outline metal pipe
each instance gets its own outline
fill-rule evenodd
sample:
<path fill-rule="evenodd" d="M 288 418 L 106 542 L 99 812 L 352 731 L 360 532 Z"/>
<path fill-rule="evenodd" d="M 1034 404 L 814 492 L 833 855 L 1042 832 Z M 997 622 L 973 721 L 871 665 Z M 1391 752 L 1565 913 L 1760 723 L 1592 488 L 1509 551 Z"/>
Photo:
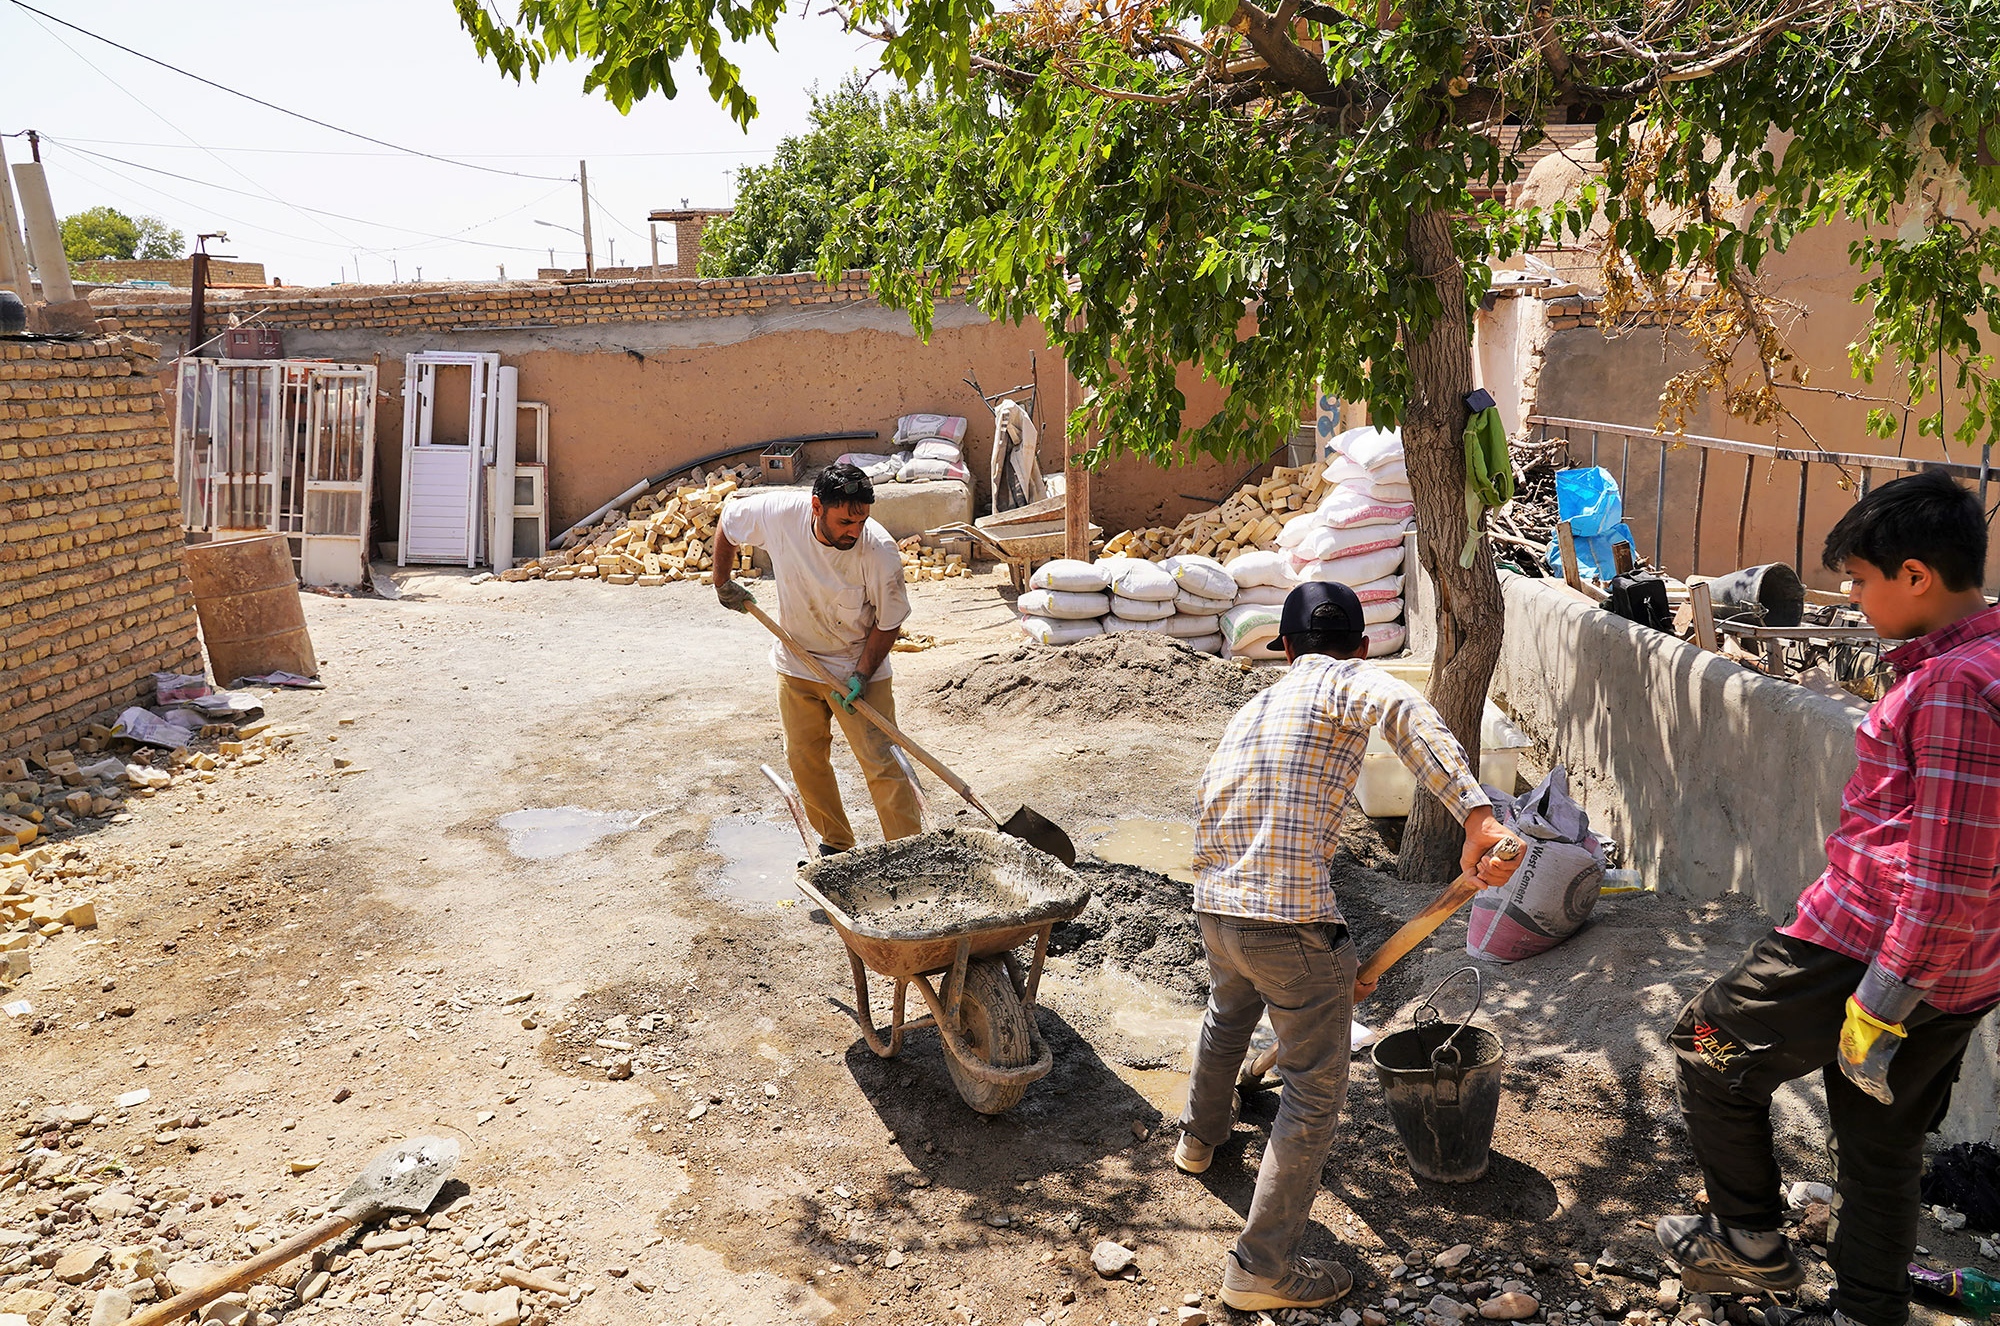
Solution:
<path fill-rule="evenodd" d="M 1690 563 L 1690 574 L 1699 574 L 1699 558 L 1701 547 L 1701 532 L 1705 499 L 1705 489 L 1709 458 L 1708 449 L 1700 449 L 1694 516 L 1693 541 Z"/>
<path fill-rule="evenodd" d="M 1804 533 L 1808 504 L 1808 492 L 1811 467 L 1809 463 L 1801 462 L 1801 466 L 1797 513 L 1797 524 L 1795 534 L 1795 557 L 1794 568 L 1803 577 L 1805 569 L 1803 553 L 1804 547 Z"/>
<path fill-rule="evenodd" d="M 1667 446 L 1663 440 L 1659 445 L 1658 468 L 1656 486 L 1655 550 L 1653 562 L 1656 569 L 1662 567 L 1662 542 L 1664 519 L 1664 503 L 1667 459 Z"/>

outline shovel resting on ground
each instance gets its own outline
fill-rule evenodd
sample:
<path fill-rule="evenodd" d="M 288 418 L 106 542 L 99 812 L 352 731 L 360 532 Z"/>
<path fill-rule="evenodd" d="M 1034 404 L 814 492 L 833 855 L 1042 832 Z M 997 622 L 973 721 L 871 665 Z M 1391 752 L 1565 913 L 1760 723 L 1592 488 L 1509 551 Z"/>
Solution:
<path fill-rule="evenodd" d="M 126 1326 L 159 1326 L 182 1319 L 355 1226 L 376 1221 L 395 1213 L 422 1214 L 451 1174 L 460 1153 L 455 1139 L 423 1137 L 396 1144 L 378 1154 L 339 1198 L 332 1212 L 317 1224 L 221 1274 L 207 1284 L 151 1306 L 127 1319 Z"/>
<path fill-rule="evenodd" d="M 1447 919 L 1484 887 L 1473 870 L 1459 876 L 1433 899 L 1420 913 L 1402 926 L 1373 954 L 1357 969 L 1356 985 L 1372 987 L 1389 968 L 1429 937 Z M 1245 1086 L 1260 1082 L 1276 1062 L 1280 1047 L 1274 1043 L 1247 1062 L 1238 1081 Z M 1498 861 L 1512 861 L 1521 854 L 1524 845 L 1519 838 L 1510 837 L 1495 845 L 1489 855 Z M 1352 1002 L 1358 1005 L 1366 996 L 1357 993 Z"/>
<path fill-rule="evenodd" d="M 1013 836 L 1060 860 L 1065 866 L 1075 866 L 1076 849 L 1064 829 L 1024 804 L 1003 821 L 976 794 L 968 784 L 897 728 L 895 724 L 860 698 L 853 701 L 853 709 L 928 768 L 1003 833 Z M 763 624 L 831 690 L 844 693 L 845 684 L 835 677 L 753 601 L 744 603 L 745 610 Z"/>

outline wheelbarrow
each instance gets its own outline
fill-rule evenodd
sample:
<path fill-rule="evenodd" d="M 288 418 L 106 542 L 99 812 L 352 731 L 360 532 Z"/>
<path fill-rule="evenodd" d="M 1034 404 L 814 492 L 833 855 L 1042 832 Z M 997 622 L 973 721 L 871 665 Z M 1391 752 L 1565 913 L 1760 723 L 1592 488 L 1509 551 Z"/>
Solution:
<path fill-rule="evenodd" d="M 871 1051 L 884 1059 L 899 1054 L 907 1032 L 933 1026 L 939 1031 L 950 1077 L 963 1100 L 981 1114 L 999 1114 L 1019 1103 L 1029 1085 L 1051 1072 L 1053 1057 L 1037 1026 L 1034 1006 L 1054 924 L 1076 917 L 1090 901 L 1091 886 L 1062 863 L 1010 836 L 981 828 L 946 828 L 894 842 L 857 847 L 830 857 L 816 857 L 795 793 L 767 769 L 789 802 L 812 859 L 801 869 L 796 887 L 823 911 L 847 949 L 855 994 L 853 1014 Z M 877 1027 L 871 1009 L 869 972 L 893 981 L 891 1024 Z M 930 1018 L 906 1021 L 907 993 L 913 985 L 930 1011 Z M 1033 944 L 1025 969 L 1018 950 Z"/>

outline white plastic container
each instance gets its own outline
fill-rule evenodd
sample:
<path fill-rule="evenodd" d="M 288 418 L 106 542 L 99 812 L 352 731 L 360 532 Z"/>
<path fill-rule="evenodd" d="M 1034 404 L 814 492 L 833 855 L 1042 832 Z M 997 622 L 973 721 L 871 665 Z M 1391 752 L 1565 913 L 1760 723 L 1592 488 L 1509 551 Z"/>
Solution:
<path fill-rule="evenodd" d="M 1412 809 L 1416 788 L 1415 776 L 1407 769 L 1378 728 L 1371 733 L 1356 791 L 1362 813 L 1375 818 L 1408 816 Z M 1516 785 L 1519 755 L 1532 745 L 1528 737 L 1489 699 L 1484 706 L 1481 733 L 1480 781 L 1511 793 Z M 1422 692 L 1429 683 L 1429 664 L 1420 662 L 1396 661 L 1377 665 Z"/>

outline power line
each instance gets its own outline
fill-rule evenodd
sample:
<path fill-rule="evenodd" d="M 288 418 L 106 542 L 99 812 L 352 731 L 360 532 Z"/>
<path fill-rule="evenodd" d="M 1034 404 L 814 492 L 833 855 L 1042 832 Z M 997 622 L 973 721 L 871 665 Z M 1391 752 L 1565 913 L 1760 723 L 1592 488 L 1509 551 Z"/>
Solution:
<path fill-rule="evenodd" d="M 35 8 L 21 0 L 9 0 L 17 7 L 148 62 L 213 88 L 307 123 L 402 153 L 488 173 L 560 183 L 572 181 L 565 178 L 531 174 L 491 167 L 406 147 L 339 126 L 275 104 L 184 69 Z"/>
<path fill-rule="evenodd" d="M 209 152 L 371 158 L 385 158 L 400 155 L 396 152 L 373 152 L 326 149 L 231 146 L 203 146 L 198 149 Z M 664 152 L 590 152 L 590 160 L 632 158 L 737 157 L 775 154 L 777 148 L 747 148 Z M 197 150 L 187 144 L 156 143 L 139 141 L 74 138 L 69 141 L 106 146 L 153 148 L 167 150 Z M 465 153 L 460 157 L 514 160 L 540 158 L 575 159 L 575 152 Z M 19 132 L 0 137 L 19 137 Z"/>

